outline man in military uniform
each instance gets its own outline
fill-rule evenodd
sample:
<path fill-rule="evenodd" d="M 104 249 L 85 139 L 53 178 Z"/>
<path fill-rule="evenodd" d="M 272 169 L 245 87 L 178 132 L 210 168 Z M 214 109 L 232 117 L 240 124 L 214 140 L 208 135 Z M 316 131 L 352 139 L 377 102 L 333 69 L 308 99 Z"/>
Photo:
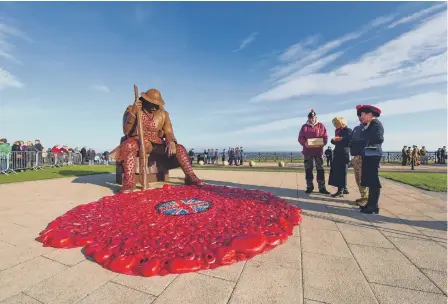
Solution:
<path fill-rule="evenodd" d="M 441 162 L 441 148 L 438 148 L 438 149 L 435 154 L 436 154 L 436 164 L 440 164 Z"/>
<path fill-rule="evenodd" d="M 314 164 L 316 165 L 317 177 L 317 181 L 319 189 L 319 193 L 326 194 L 331 194 L 326 190 L 325 179 L 325 174 L 323 166 L 323 147 L 328 143 L 328 134 L 324 125 L 317 120 L 316 111 L 312 110 L 308 115 L 308 121 L 301 127 L 298 138 L 298 142 L 302 145 L 303 149 L 302 153 L 304 157 L 304 164 L 306 175 L 306 182 L 307 186 L 306 193 L 312 193 L 314 189 L 313 178 L 314 180 L 313 171 Z M 318 138 L 323 138 L 323 146 L 319 147 L 308 147 L 308 139 L 315 139 Z"/>
<path fill-rule="evenodd" d="M 407 146 L 404 146 L 402 150 L 402 166 L 406 166 L 407 162 L 407 152 L 406 150 Z"/>
<path fill-rule="evenodd" d="M 422 148 L 420 150 L 421 160 L 421 164 L 426 165 L 428 164 L 428 153 L 425 147 L 426 146 L 422 146 Z"/>
<path fill-rule="evenodd" d="M 412 153 L 411 147 L 410 145 L 406 151 L 407 166 L 408 165 L 412 164 L 411 163 Z"/>
<path fill-rule="evenodd" d="M 160 92 L 155 89 L 151 89 L 146 92 L 141 93 L 141 97 L 132 105 L 128 106 L 123 117 L 123 130 L 127 139 L 118 147 L 109 154 L 119 161 L 123 161 L 123 168 L 124 174 L 121 192 L 125 193 L 132 192 L 134 188 L 134 181 L 136 161 L 135 160 L 140 148 L 138 141 L 137 126 L 137 109 L 141 111 L 143 130 L 144 143 L 146 152 L 154 155 L 160 160 L 157 162 L 168 170 L 181 167 L 185 175 L 185 183 L 189 185 L 194 185 L 201 186 L 205 184 L 196 176 L 191 167 L 189 156 L 185 148 L 177 142 L 174 133 L 168 112 L 164 110 L 165 103 Z"/>
<path fill-rule="evenodd" d="M 446 146 L 442 146 L 444 147 L 440 150 L 440 156 L 442 163 L 442 164 L 446 164 Z"/>
<path fill-rule="evenodd" d="M 414 144 L 411 156 L 411 161 L 413 162 L 414 166 L 419 166 L 419 159 L 420 157 L 418 147 L 415 145 Z"/>

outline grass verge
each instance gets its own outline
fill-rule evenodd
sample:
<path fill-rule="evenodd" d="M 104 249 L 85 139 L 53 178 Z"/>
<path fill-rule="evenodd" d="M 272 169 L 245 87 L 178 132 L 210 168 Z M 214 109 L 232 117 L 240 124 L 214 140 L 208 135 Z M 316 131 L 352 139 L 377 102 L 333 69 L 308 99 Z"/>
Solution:
<path fill-rule="evenodd" d="M 77 166 L 67 166 L 59 168 L 46 168 L 42 170 L 34 171 L 18 172 L 17 174 L 11 173 L 8 175 L 0 175 L 0 184 L 41 180 L 60 178 L 67 177 L 76 177 L 88 175 L 110 173 L 115 172 L 115 166 L 97 165 L 93 166 L 83 165 Z"/>
<path fill-rule="evenodd" d="M 439 192 L 447 192 L 447 173 L 426 173 L 394 172 L 379 172 L 381 177 L 385 178 L 406 184 L 425 190 Z"/>

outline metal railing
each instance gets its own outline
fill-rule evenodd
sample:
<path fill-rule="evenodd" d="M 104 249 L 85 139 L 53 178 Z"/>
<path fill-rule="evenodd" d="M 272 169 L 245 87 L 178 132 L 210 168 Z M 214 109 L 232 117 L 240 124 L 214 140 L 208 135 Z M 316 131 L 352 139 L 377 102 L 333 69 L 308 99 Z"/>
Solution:
<path fill-rule="evenodd" d="M 244 152 L 244 161 L 267 162 L 276 162 L 281 161 L 294 163 L 303 161 L 303 157 L 302 153 L 298 152 Z M 444 158 L 436 152 L 427 152 L 426 156 L 420 158 L 422 164 L 446 163 L 446 154 Z M 385 151 L 387 152 L 383 152 L 382 163 L 402 163 L 402 152 Z M 324 154 L 323 157 L 326 161 L 326 157 Z M 410 165 L 410 161 L 406 162 Z M 221 153 L 219 160 L 221 159 Z M 228 157 L 226 154 L 226 160 Z"/>
<path fill-rule="evenodd" d="M 46 152 L 28 151 L 13 151 L 8 153 L 0 152 L 0 174 L 5 174 L 16 173 L 20 171 L 33 170 L 40 170 L 44 168 L 52 168 L 57 167 L 79 165 L 83 164 L 82 154 L 73 152 L 63 153 Z"/>

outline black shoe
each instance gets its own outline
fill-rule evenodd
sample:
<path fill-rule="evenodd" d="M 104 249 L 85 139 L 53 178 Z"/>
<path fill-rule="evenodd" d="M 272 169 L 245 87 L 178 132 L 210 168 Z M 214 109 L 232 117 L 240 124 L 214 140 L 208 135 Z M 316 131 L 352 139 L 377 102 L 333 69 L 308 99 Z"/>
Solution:
<path fill-rule="evenodd" d="M 319 193 L 323 194 L 327 194 L 327 195 L 331 193 L 325 188 L 322 189 L 321 190 L 320 188 Z"/>
<path fill-rule="evenodd" d="M 373 208 L 365 207 L 367 208 L 362 208 L 360 212 L 366 214 L 379 214 L 379 208 Z"/>
<path fill-rule="evenodd" d="M 331 194 L 331 197 L 343 197 L 343 193 L 338 191 L 339 192 L 337 192 L 333 194 Z"/>
<path fill-rule="evenodd" d="M 343 192 L 343 194 L 349 194 L 349 191 L 346 189 L 344 189 Z"/>
<path fill-rule="evenodd" d="M 309 194 L 313 192 L 314 188 L 307 188 L 305 192 L 305 193 Z"/>

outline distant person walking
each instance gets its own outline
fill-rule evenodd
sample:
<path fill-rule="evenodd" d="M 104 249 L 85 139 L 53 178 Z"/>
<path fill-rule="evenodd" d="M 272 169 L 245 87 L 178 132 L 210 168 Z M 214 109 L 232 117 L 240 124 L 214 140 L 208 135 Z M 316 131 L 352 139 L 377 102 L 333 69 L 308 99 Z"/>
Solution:
<path fill-rule="evenodd" d="M 328 147 L 325 151 L 326 160 L 327 164 L 327 167 L 330 167 L 332 163 L 333 157 L 333 152 L 330 146 L 328 146 Z"/>
<path fill-rule="evenodd" d="M 86 162 L 87 158 L 87 152 L 86 147 L 83 147 L 80 152 L 82 157 L 82 164 L 84 164 Z"/>
<path fill-rule="evenodd" d="M 226 158 L 226 149 L 223 149 L 222 156 L 222 162 L 224 165 Z"/>
<path fill-rule="evenodd" d="M 89 148 L 87 152 L 88 156 L 87 154 L 89 161 L 89 165 L 94 165 L 95 163 L 95 154 L 96 154 L 94 150 Z"/>
<path fill-rule="evenodd" d="M 241 157 L 240 150 L 237 146 L 235 149 L 235 165 L 238 166 L 240 165 L 240 161 Z"/>
<path fill-rule="evenodd" d="M 446 146 L 443 146 L 441 150 L 441 162 L 442 164 L 446 164 L 447 157 L 447 153 Z"/>
<path fill-rule="evenodd" d="M 231 166 L 235 161 L 235 153 L 234 148 L 231 148 L 229 152 L 229 165 Z"/>
<path fill-rule="evenodd" d="M 109 152 L 107 151 L 106 150 L 103 154 L 104 159 L 104 163 L 105 165 L 109 165 Z"/>

